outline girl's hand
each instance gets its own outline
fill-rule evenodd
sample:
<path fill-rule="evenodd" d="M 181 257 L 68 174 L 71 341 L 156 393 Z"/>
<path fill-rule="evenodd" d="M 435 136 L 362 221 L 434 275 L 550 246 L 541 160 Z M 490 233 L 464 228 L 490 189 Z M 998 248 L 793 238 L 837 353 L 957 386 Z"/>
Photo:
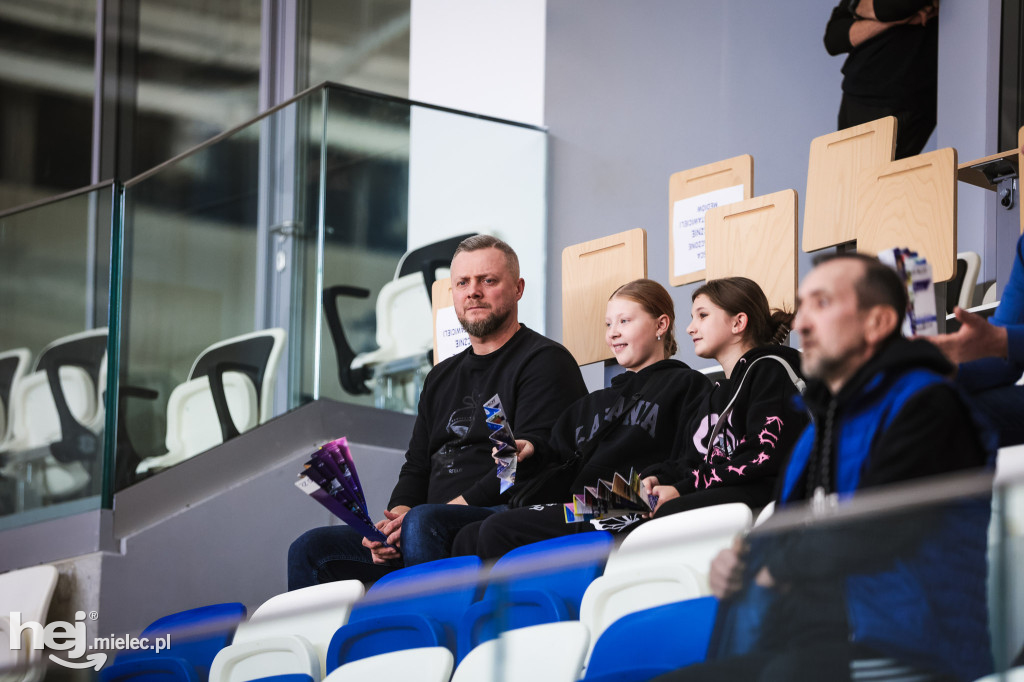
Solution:
<path fill-rule="evenodd" d="M 653 488 L 652 493 L 657 496 L 658 500 L 657 504 L 650 514 L 651 517 L 661 508 L 663 504 L 669 500 L 677 498 L 680 496 L 678 489 L 670 485 L 658 485 Z"/>

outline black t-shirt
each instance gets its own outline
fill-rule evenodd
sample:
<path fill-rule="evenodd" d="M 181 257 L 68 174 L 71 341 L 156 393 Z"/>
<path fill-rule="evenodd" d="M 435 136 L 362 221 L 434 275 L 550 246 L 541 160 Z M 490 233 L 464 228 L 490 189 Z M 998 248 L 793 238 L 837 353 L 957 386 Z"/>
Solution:
<path fill-rule="evenodd" d="M 552 424 L 569 405 L 587 393 L 579 368 L 571 354 L 561 345 L 521 325 L 519 330 L 500 348 L 486 355 L 477 355 L 470 348 L 438 364 L 427 376 L 420 397 L 418 414 L 404 464 L 389 503 L 389 509 L 399 505 L 414 506 L 424 503 L 446 503 L 461 495 L 472 506 L 493 506 L 502 502 L 483 405 L 495 395 L 499 396 L 515 439 L 527 439 L 538 448 L 538 463 L 527 460 L 518 466 L 517 481 L 526 478 L 544 456 Z"/>

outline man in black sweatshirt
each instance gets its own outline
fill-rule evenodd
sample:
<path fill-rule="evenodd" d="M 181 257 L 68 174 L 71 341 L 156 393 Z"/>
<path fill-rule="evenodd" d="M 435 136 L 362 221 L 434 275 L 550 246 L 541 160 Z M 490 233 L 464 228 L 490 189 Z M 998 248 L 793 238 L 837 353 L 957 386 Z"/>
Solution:
<path fill-rule="evenodd" d="M 479 235 L 464 240 L 457 249 L 451 265 L 452 292 L 457 316 L 469 335 L 472 346 L 435 366 L 427 376 L 420 397 L 417 417 L 406 458 L 383 520 L 376 524 L 388 538 L 388 544 L 369 542 L 348 526 L 331 526 L 310 530 L 292 543 L 288 558 L 289 590 L 345 578 L 371 581 L 396 568 L 448 557 L 454 535 L 466 524 L 481 520 L 504 506 L 483 405 L 497 394 L 516 438 L 540 444 L 547 442 L 552 424 L 567 406 L 587 393 L 578 365 L 563 346 L 525 327 L 518 320 L 518 303 L 525 289 L 516 254 L 507 244 L 491 236 Z M 544 457 L 520 462 L 517 478 L 527 477 Z"/>
<path fill-rule="evenodd" d="M 849 54 L 843 66 L 842 98 L 838 118 L 838 129 L 843 129 L 891 115 L 897 118 L 896 159 L 920 154 L 936 123 L 937 46 L 938 38 L 938 0 L 843 0 L 834 8 L 823 39 L 829 55 Z"/>

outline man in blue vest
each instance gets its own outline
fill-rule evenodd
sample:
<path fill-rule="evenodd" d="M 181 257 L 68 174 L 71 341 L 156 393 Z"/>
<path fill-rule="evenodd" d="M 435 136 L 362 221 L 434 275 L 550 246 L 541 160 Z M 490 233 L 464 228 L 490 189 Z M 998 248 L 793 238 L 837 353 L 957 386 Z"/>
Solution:
<path fill-rule="evenodd" d="M 719 627 L 727 614 L 757 595 L 769 603 L 759 619 L 756 640 L 750 647 L 725 646 L 714 653 L 726 657 L 670 673 L 664 680 L 835 680 L 862 679 L 973 680 L 992 671 L 986 604 L 986 557 L 989 502 L 985 500 L 959 500 L 868 519 L 812 525 L 798 531 L 764 534 L 722 552 L 713 562 L 709 579 L 713 591 L 722 601 Z M 801 284 L 795 326 L 803 345 L 802 369 L 809 382 L 803 398 L 814 419 L 794 447 L 779 490 L 780 507 L 807 500 L 825 516 L 863 489 L 986 465 L 994 438 L 978 429 L 957 389 L 945 379 L 952 366 L 932 344 L 901 338 L 900 329 L 907 301 L 906 288 L 895 273 L 876 259 L 858 254 L 837 254 L 819 262 Z"/>

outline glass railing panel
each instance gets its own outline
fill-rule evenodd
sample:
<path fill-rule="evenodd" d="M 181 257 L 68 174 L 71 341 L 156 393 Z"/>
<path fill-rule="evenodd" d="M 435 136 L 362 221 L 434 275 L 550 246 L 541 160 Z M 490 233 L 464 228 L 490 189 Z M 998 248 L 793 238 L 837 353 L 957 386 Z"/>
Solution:
<path fill-rule="evenodd" d="M 307 273 L 305 301 L 314 301 L 322 288 L 345 286 L 364 289 L 340 294 L 336 304 L 349 353 L 336 353 L 339 343 L 327 324 L 314 336 L 315 319 L 305 319 L 307 339 L 317 339 L 324 352 L 314 354 L 321 366 L 303 374 L 303 393 L 411 413 L 415 411 L 422 380 L 432 365 L 433 325 L 424 269 L 431 278 L 446 278 L 451 253 L 422 255 L 422 249 L 460 235 L 486 233 L 501 237 L 517 250 L 527 288 L 520 306 L 520 320 L 535 330 L 544 332 L 544 311 L 546 232 L 546 134 L 538 129 L 397 100 L 388 100 L 343 88 L 331 87 L 325 139 L 323 282 L 318 286 L 312 273 Z"/>
<path fill-rule="evenodd" d="M 378 350 L 377 302 L 385 285 L 394 278 L 399 261 L 407 249 L 410 105 L 405 101 L 388 99 L 342 88 L 327 88 L 326 130 L 320 169 L 323 174 L 317 202 L 309 202 L 310 224 L 320 224 L 324 241 L 306 240 L 306 262 L 323 261 L 322 273 L 307 267 L 304 280 L 304 358 L 309 359 L 302 373 L 302 392 L 304 396 L 327 397 L 354 403 L 410 411 L 415 407 L 384 400 L 371 375 L 356 369 L 371 352 Z M 338 328 L 333 331 L 327 315 L 317 318 L 322 291 L 331 293 L 330 302 L 338 314 Z M 430 306 L 424 293 L 421 303 Z"/>
<path fill-rule="evenodd" d="M 0 396 L 3 426 L 0 430 L 0 529 L 99 508 L 102 485 L 106 374 L 112 186 L 108 184 L 0 216 L 0 300 L 4 301 L 0 324 Z"/>
<path fill-rule="evenodd" d="M 321 111 L 322 92 L 315 92 L 125 184 L 124 210 L 123 302 L 120 371 L 122 398 L 119 412 L 124 438 L 119 442 L 116 489 L 176 464 L 297 405 L 277 395 L 291 329 L 277 311 L 288 310 L 291 278 L 306 264 L 293 262 L 288 248 L 292 240 L 306 238 L 300 218 L 309 188 L 317 185 L 318 171 L 307 169 L 309 149 L 318 150 L 322 131 L 309 129 L 308 113 Z M 275 327 L 282 330 L 277 337 L 254 340 L 249 336 Z M 292 338 L 293 347 L 301 347 L 302 338 Z M 216 400 L 219 393 L 225 398 L 219 411 Z M 296 139 L 312 140 L 309 144 L 295 144 Z"/>
<path fill-rule="evenodd" d="M 807 679 L 807 670 L 819 673 L 814 679 L 918 679 L 973 680 L 1007 671 L 1024 646 L 1024 607 L 1020 566 L 1024 528 L 1024 486 L 1020 479 L 1005 478 L 993 497 L 991 477 L 980 471 L 869 490 L 837 505 L 796 505 L 742 516 L 722 505 L 647 521 L 609 542 L 585 523 L 576 532 L 547 543 L 520 548 L 492 562 L 464 556 L 396 570 L 365 592 L 357 580 L 310 587 L 302 592 L 267 595 L 259 637 L 300 635 L 325 676 L 345 664 L 350 677 L 374 679 L 407 667 L 419 671 L 436 666 L 458 670 L 459 679 L 547 679 L 560 670 L 559 679 L 644 679 L 696 665 L 715 665 L 747 651 L 747 667 L 707 679 L 753 679 L 781 654 L 792 655 L 798 666 L 786 679 Z M 740 577 L 724 599 L 712 595 L 726 584 L 712 575 L 712 563 L 721 568 L 720 552 L 740 547 Z M 190 636 L 205 637 L 235 626 L 235 621 L 200 620 L 173 633 L 166 656 Z M 217 656 L 242 667 L 253 663 L 251 646 L 230 646 Z M 281 664 L 299 674 L 307 664 L 290 653 Z M 126 635 L 139 634 L 149 623 L 137 622 Z M 367 657 L 384 653 L 397 656 L 373 661 Z M 109 644 L 94 651 L 119 652 Z"/>

